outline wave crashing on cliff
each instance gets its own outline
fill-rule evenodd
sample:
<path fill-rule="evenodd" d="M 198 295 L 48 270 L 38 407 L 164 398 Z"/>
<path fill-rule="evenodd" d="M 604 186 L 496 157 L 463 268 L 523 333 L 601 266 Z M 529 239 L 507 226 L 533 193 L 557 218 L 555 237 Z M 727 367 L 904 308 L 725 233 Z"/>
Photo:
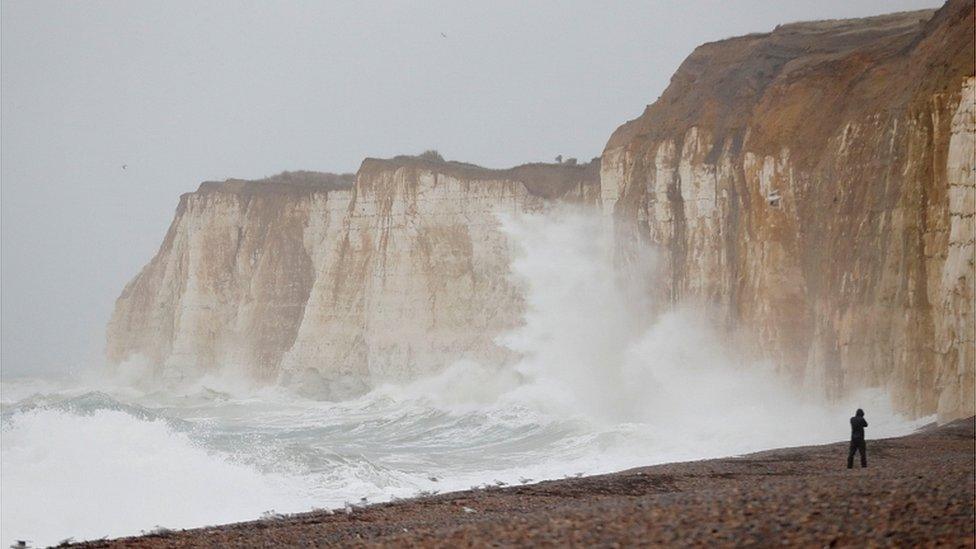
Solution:
<path fill-rule="evenodd" d="M 872 437 L 905 433 L 928 420 L 908 421 L 895 415 L 880 391 L 829 404 L 800 393 L 765 364 L 746 361 L 736 355 L 701 307 L 678 308 L 653 319 L 642 318 L 648 288 L 635 287 L 635 281 L 653 281 L 654 253 L 631 259 L 630 277 L 615 271 L 606 221 L 573 210 L 502 218 L 502 227 L 514 247 L 512 273 L 525 293 L 524 325 L 503 337 L 503 343 L 523 356 L 516 364 L 504 366 L 461 361 L 437 374 L 402 384 L 385 384 L 358 398 L 334 403 L 305 399 L 279 387 L 255 387 L 232 374 L 203 378 L 179 387 L 134 387 L 128 382 L 99 378 L 54 382 L 21 379 L 2 381 L 2 543 L 24 538 L 39 543 L 135 534 L 159 527 L 182 528 L 257 518 L 262 515 L 336 507 L 498 483 L 514 484 L 583 473 L 591 474 L 662 462 L 732 455 L 760 449 L 840 440 L 847 436 L 847 418 L 856 405 L 869 410 Z"/>

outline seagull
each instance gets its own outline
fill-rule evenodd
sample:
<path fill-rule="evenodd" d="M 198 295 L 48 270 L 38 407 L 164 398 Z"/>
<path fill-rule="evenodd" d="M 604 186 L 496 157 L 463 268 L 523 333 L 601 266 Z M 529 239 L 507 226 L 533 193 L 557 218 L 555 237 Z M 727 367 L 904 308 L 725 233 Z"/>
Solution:
<path fill-rule="evenodd" d="M 529 483 L 533 481 L 533 479 L 529 478 L 520 477 L 519 480 L 521 484 L 525 484 Z"/>
<path fill-rule="evenodd" d="M 429 476 L 431 477 L 428 477 L 430 481 L 437 482 L 438 482 L 439 479 L 438 478 L 434 476 Z"/>
<path fill-rule="evenodd" d="M 447 38 L 447 35 L 445 33 L 441 32 L 440 34 L 443 38 Z"/>

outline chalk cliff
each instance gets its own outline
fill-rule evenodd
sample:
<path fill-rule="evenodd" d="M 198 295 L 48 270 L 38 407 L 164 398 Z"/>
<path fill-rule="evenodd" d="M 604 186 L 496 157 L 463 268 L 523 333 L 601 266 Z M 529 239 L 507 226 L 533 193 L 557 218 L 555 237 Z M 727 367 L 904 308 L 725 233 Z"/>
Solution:
<path fill-rule="evenodd" d="M 941 9 L 860 19 L 782 25 L 773 31 L 702 45 L 685 60 L 662 96 L 638 118 L 621 126 L 609 140 L 601 161 L 602 208 L 615 224 L 619 262 L 625 266 L 637 243 L 651 242 L 665 251 L 658 307 L 692 300 L 720 309 L 728 325 L 747 335 L 753 350 L 813 389 L 837 396 L 862 387 L 888 387 L 899 409 L 916 416 L 938 412 L 943 419 L 974 415 L 974 154 L 973 3 L 953 0 Z"/>
<path fill-rule="evenodd" d="M 494 337 L 521 321 L 522 299 L 508 278 L 509 250 L 495 214 L 540 210 L 557 201 L 595 204 L 599 194 L 598 162 L 582 165 L 529 164 L 506 170 L 491 170 L 461 163 L 401 156 L 390 160 L 366 159 L 355 177 L 303 172 L 289 173 L 258 181 L 206 182 L 196 191 L 182 196 L 173 222 L 158 253 L 120 295 L 107 331 L 109 361 L 145 360 L 158 376 L 178 378 L 232 367 L 259 379 L 279 379 L 317 395 L 338 396 L 358 393 L 375 382 L 410 378 L 464 358 L 496 363 L 507 361 L 510 352 L 494 343 Z"/>
<path fill-rule="evenodd" d="M 938 413 L 943 420 L 974 414 L 974 234 L 976 97 L 972 1 L 953 0 L 941 9 L 859 19 L 787 24 L 772 31 L 702 45 L 685 60 L 660 98 L 611 136 L 600 161 L 581 166 L 536 164 L 501 171 L 416 157 L 364 161 L 355 177 L 291 172 L 265 180 L 207 183 L 183 197 L 160 251 L 119 297 L 107 334 L 110 361 L 146 360 L 159 376 L 178 376 L 233 366 L 265 380 L 281 380 L 320 395 L 351 395 L 378 381 L 406 379 L 463 358 L 501 364 L 513 358 L 493 338 L 520 322 L 524 303 L 507 276 L 511 257 L 494 213 L 543 209 L 561 200 L 601 207 L 615 234 L 618 265 L 626 270 L 645 244 L 656 246 L 663 256 L 648 317 L 677 303 L 696 303 L 715 309 L 748 350 L 811 389 L 835 398 L 865 387 L 887 387 L 901 411 L 917 416 Z"/>

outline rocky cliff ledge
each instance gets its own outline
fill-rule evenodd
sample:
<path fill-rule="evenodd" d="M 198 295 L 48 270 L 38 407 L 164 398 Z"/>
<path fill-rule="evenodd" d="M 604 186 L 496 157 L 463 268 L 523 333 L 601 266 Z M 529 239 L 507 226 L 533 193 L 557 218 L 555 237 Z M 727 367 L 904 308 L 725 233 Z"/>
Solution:
<path fill-rule="evenodd" d="M 508 352 L 493 342 L 495 336 L 520 322 L 523 301 L 508 279 L 509 251 L 495 213 L 541 210 L 557 200 L 595 204 L 599 195 L 598 162 L 582 165 L 529 164 L 506 170 L 491 170 L 467 164 L 414 157 L 398 157 L 390 160 L 366 159 L 356 176 L 297 172 L 257 181 L 206 182 L 196 191 L 182 196 L 173 222 L 158 253 L 121 294 L 108 328 L 108 357 L 111 362 L 146 361 L 157 375 L 176 378 L 233 367 L 263 380 L 282 378 L 314 394 L 338 396 L 360 392 L 373 382 L 409 378 L 464 358 L 496 363 L 507 361 Z"/>
<path fill-rule="evenodd" d="M 810 387 L 836 396 L 857 388 L 882 386 L 891 389 L 899 409 L 916 416 L 938 412 L 945 419 L 974 414 L 974 119 L 973 2 L 960 0 L 939 9 L 860 19 L 783 25 L 770 32 L 701 45 L 681 66 L 661 98 L 613 134 L 602 157 L 602 207 L 615 223 L 622 264 L 640 241 L 662 246 L 667 259 L 657 302 L 662 306 L 683 301 L 700 301 L 720 308 L 729 324 L 754 335 L 750 342 L 755 350 Z"/>

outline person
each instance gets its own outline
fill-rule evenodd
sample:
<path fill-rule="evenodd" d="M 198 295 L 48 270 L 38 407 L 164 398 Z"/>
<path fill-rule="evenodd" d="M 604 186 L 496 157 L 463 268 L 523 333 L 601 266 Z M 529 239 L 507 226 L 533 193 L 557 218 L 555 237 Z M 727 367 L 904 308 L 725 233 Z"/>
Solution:
<path fill-rule="evenodd" d="M 857 409 L 855 416 L 850 418 L 850 422 L 852 430 L 848 457 L 847 462 L 847 469 L 853 468 L 853 460 L 856 452 L 860 453 L 861 468 L 867 467 L 866 452 L 866 446 L 864 429 L 869 425 L 864 418 L 864 411 L 861 409 Z"/>

